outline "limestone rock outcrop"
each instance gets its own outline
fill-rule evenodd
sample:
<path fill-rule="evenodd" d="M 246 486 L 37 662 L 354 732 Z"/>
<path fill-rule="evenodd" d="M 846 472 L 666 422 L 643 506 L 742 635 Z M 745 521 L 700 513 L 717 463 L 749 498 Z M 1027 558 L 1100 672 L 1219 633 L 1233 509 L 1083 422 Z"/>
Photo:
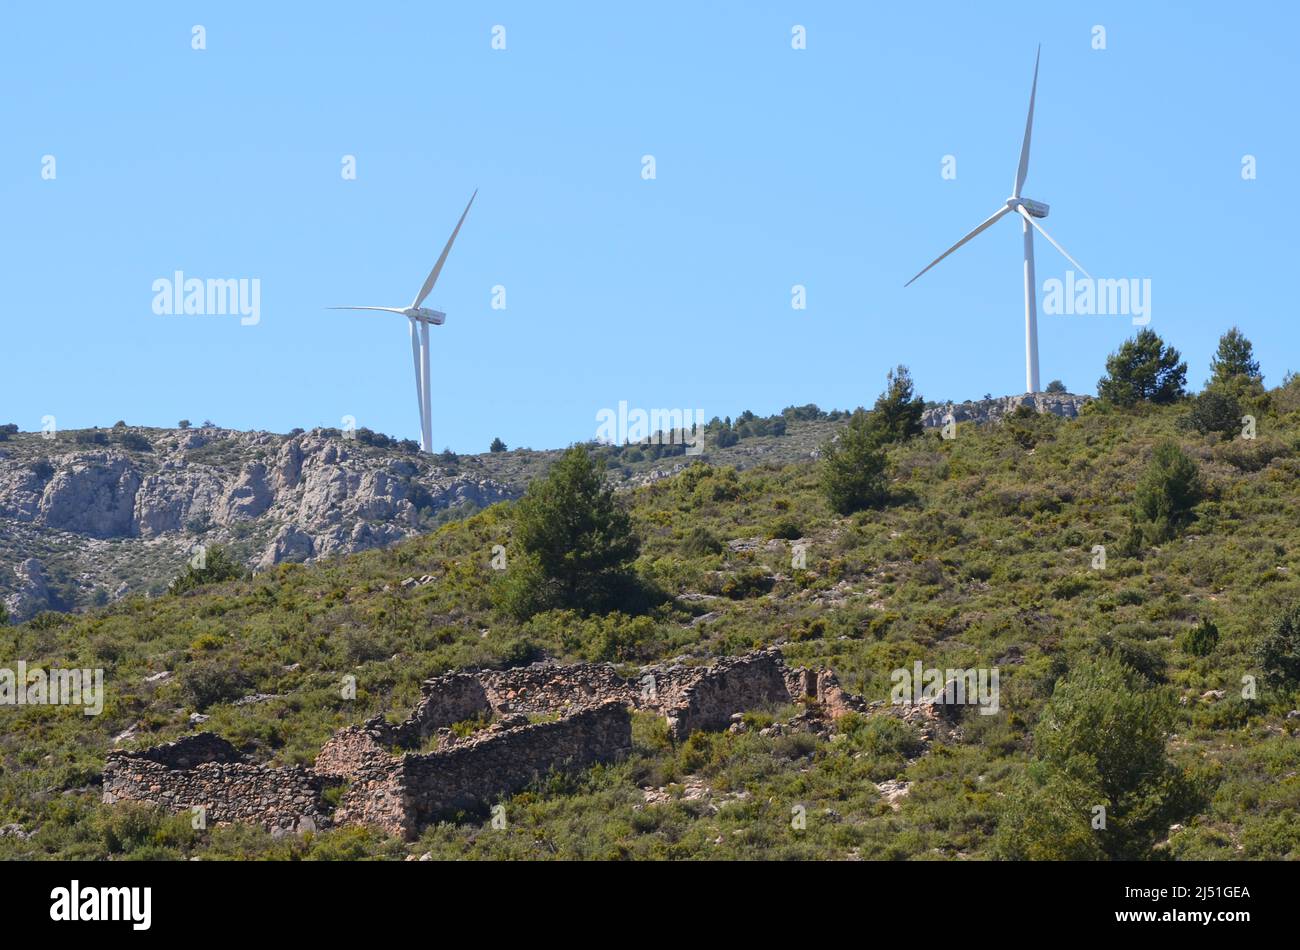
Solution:
<path fill-rule="evenodd" d="M 1063 393 L 1033 393 L 948 404 L 925 410 L 922 416 L 922 425 L 929 429 L 944 426 L 947 416 L 951 414 L 955 422 L 973 421 L 977 423 L 996 422 L 1023 406 L 1027 406 L 1041 413 L 1048 413 L 1065 418 L 1076 418 L 1083 406 L 1092 401 L 1093 397 Z"/>
<path fill-rule="evenodd" d="M 419 533 L 432 513 L 466 502 L 480 508 L 520 495 L 522 487 L 449 468 L 437 457 L 416 454 L 394 443 L 376 448 L 327 429 L 287 436 L 208 428 L 199 430 L 114 429 L 80 441 L 61 434 L 51 440 L 29 435 L 21 445 L 10 440 L 0 451 L 0 551 L 56 547 L 73 554 L 84 593 L 68 606 L 92 601 L 97 587 L 113 599 L 124 592 L 105 558 L 120 554 L 122 564 L 156 564 L 159 576 L 146 579 L 159 589 L 182 570 L 193 544 L 239 544 L 239 553 L 252 568 L 266 568 L 283 561 L 305 561 L 386 546 Z M 17 562 L 0 559 L 0 596 L 36 604 L 40 587 L 26 571 L 18 581 L 13 580 Z M 175 557 L 142 557 L 143 545 L 159 545 Z M 30 612 L 26 607 L 10 612 L 19 617 Z"/>
<path fill-rule="evenodd" d="M 26 558 L 13 569 L 17 577 L 17 589 L 4 600 L 4 605 L 11 620 L 16 623 L 22 622 L 51 606 L 50 592 L 42 563 L 36 558 Z"/>

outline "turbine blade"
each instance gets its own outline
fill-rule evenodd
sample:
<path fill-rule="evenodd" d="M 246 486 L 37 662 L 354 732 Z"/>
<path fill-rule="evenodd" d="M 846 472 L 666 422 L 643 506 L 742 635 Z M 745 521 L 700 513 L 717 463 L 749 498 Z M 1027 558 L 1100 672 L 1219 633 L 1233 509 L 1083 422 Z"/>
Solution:
<path fill-rule="evenodd" d="M 928 265 L 903 286 L 908 286 L 946 257 L 980 233 L 989 227 L 1003 216 L 1010 212 L 1011 208 L 1004 206 L 967 234 Z"/>
<path fill-rule="evenodd" d="M 1071 263 L 1088 277 L 1091 276 L 1082 265 L 1077 262 L 1054 238 L 1025 210 L 1023 206 L 1018 206 L 1019 213 Z"/>
<path fill-rule="evenodd" d="M 1034 74 L 1025 132 L 1012 197 L 1019 197 L 1025 180 L 1027 176 L 1036 91 L 1036 87 L 1041 51 L 1041 43 L 1036 54 Z"/>
<path fill-rule="evenodd" d="M 402 314 L 406 311 L 400 308 L 382 307 L 371 307 L 361 306 L 359 307 L 329 307 L 325 309 L 338 310 L 365 311 L 378 311 Z"/>
<path fill-rule="evenodd" d="M 415 308 L 420 307 L 433 288 L 455 240 L 477 193 L 477 188 L 468 203 L 449 239 L 440 256 L 426 279 L 423 286 L 411 306 Z"/>

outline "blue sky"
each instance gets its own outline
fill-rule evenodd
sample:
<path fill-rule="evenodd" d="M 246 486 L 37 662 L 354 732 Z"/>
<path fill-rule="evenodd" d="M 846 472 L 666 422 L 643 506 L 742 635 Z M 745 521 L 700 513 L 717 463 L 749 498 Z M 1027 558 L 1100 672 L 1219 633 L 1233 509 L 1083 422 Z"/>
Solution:
<path fill-rule="evenodd" d="M 0 216 L 4 351 L 0 416 L 33 430 L 48 413 L 64 428 L 114 423 L 172 425 L 180 418 L 275 431 L 356 422 L 412 439 L 419 431 L 405 320 L 324 310 L 329 304 L 408 304 L 474 187 L 481 192 L 429 304 L 449 314 L 433 335 L 434 444 L 482 452 L 493 437 L 542 449 L 592 437 L 602 407 L 700 407 L 708 418 L 814 402 L 828 409 L 871 404 L 892 364 L 907 363 L 926 398 L 974 398 L 1024 389 L 1020 228 L 1004 220 L 905 290 L 904 281 L 1000 205 L 1013 181 L 1037 42 L 1044 44 L 1028 195 L 1052 205 L 1046 227 L 1094 276 L 1151 278 L 1153 328 L 1182 351 L 1199 386 L 1219 334 L 1236 322 L 1249 335 L 1271 384 L 1300 364 L 1291 280 L 1297 246 L 1296 14 L 1293 4 L 1103 3 L 659 3 L 321 4 L 310 14 L 275 3 L 14 4 L 0 38 Z M 1040 316 L 1041 377 L 1092 393 L 1107 354 L 1135 331 L 1127 317 Z M 154 315 L 152 282 L 179 270 L 194 278 L 259 278 L 262 318 Z M 1068 264 L 1039 239 L 1038 281 L 1063 276 Z M 807 310 L 790 308 L 792 285 L 807 286 Z M 792 25 L 807 27 L 807 50 L 791 50 Z M 1241 179 L 1244 154 L 1256 155 L 1258 179 Z M 357 180 L 341 178 L 342 156 L 356 155 Z M 205 26 L 207 49 L 191 50 L 192 25 Z M 943 155 L 957 157 L 957 179 L 941 178 Z M 506 287 L 506 310 L 491 309 L 493 286 Z M 1092 49 L 1092 26 L 1105 26 L 1107 49 Z M 43 155 L 55 156 L 57 178 L 41 179 Z M 644 154 L 655 156 L 657 179 L 642 180 Z M 495 24 L 505 26 L 506 50 L 490 48 Z"/>

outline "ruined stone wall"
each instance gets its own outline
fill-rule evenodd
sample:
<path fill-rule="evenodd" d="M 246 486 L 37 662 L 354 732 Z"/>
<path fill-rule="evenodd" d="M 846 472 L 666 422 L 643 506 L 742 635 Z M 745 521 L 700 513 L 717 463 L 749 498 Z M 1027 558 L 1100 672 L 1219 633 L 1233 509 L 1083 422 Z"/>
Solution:
<path fill-rule="evenodd" d="M 536 713 L 559 713 L 615 700 L 629 704 L 636 703 L 639 687 L 637 681 L 622 677 L 611 664 L 588 664 L 560 665 L 552 663 L 537 663 L 529 666 L 503 670 L 485 670 L 478 675 L 491 706 L 499 712 Z"/>
<path fill-rule="evenodd" d="M 137 752 L 114 752 L 109 754 L 110 760 L 115 757 L 126 759 L 145 759 L 172 769 L 191 768 L 207 762 L 240 762 L 244 758 L 230 742 L 212 732 L 201 732 Z"/>
<path fill-rule="evenodd" d="M 838 679 L 832 670 L 826 669 L 818 671 L 808 671 L 812 676 L 814 687 L 813 693 L 827 715 L 833 720 L 838 719 L 848 713 L 865 713 L 869 711 L 869 705 L 860 697 L 844 690 L 840 685 Z"/>
<path fill-rule="evenodd" d="M 409 839 L 415 836 L 419 830 L 412 798 L 408 791 L 403 758 L 390 758 L 386 761 L 373 761 L 365 763 L 348 778 L 349 784 L 333 815 L 335 825 L 369 825 L 377 827 L 392 835 Z"/>
<path fill-rule="evenodd" d="M 258 823 L 271 830 L 300 831 L 329 826 L 328 816 L 321 799 L 322 779 L 309 770 L 299 767 L 273 768 L 237 761 L 203 761 L 196 765 L 173 767 L 156 760 L 161 747 L 141 753 L 110 752 L 103 774 L 103 801 L 108 804 L 124 801 L 138 801 L 162 805 L 172 811 L 185 811 L 202 806 L 207 823 L 245 822 Z M 197 741 L 194 748 L 206 743 L 215 749 L 219 745 L 232 746 L 210 733 L 187 738 Z"/>
<path fill-rule="evenodd" d="M 373 824 L 401 837 L 414 837 L 425 824 L 458 812 L 478 809 L 498 796 L 514 792 L 553 769 L 577 768 L 618 758 L 631 749 L 630 708 L 650 709 L 666 717 L 671 735 L 680 742 L 694 731 L 726 729 L 735 713 L 811 699 L 820 713 L 833 718 L 868 706 L 840 688 L 831 671 L 787 668 L 778 650 L 766 650 L 701 666 L 647 667 L 627 678 L 609 664 L 537 664 L 517 669 L 448 674 L 425 682 L 421 700 L 407 720 L 393 725 L 379 717 L 339 730 L 323 747 L 312 769 L 275 769 L 247 763 L 228 741 L 206 732 L 140 752 L 110 752 L 104 773 L 104 802 L 132 800 L 158 803 L 177 811 L 204 805 L 210 822 L 252 821 L 274 829 L 303 829 L 335 824 Z M 490 726 L 461 739 L 450 732 L 451 724 L 494 714 L 499 718 Z M 331 817 L 322 803 L 322 787 L 340 779 L 349 784 Z M 436 732 L 439 746 L 433 752 L 395 754 L 395 750 L 416 750 Z M 529 723 L 525 714 L 560 714 L 557 721 Z"/>
<path fill-rule="evenodd" d="M 677 739 L 684 739 L 697 730 L 714 730 L 726 728 L 733 713 L 793 702 L 803 694 L 792 695 L 787 679 L 787 671 L 777 651 L 762 651 L 742 657 L 723 660 L 706 670 L 702 676 L 683 690 L 677 702 L 665 709 L 670 732 Z"/>
<path fill-rule="evenodd" d="M 389 748 L 391 744 L 391 728 L 384 723 L 381 717 L 377 717 L 360 726 L 351 726 L 340 730 L 326 742 L 318 755 L 313 767 L 316 773 L 325 776 L 341 778 L 349 778 L 361 772 L 370 765 L 387 763 L 392 757 Z"/>
<path fill-rule="evenodd" d="M 630 716 L 626 702 L 615 700 L 586 708 L 556 721 L 482 732 L 448 748 L 424 754 L 406 754 L 387 763 L 369 761 L 351 776 L 351 783 L 334 815 L 337 824 L 374 824 L 395 835 L 410 838 L 429 823 L 461 811 L 475 811 L 495 797 L 518 791 L 538 776 L 556 769 L 573 769 L 621 757 L 631 750 Z"/>
<path fill-rule="evenodd" d="M 630 716 L 626 702 L 615 700 L 600 705 L 589 707 L 557 721 L 524 726 L 470 739 L 444 751 L 404 757 L 405 789 L 410 798 L 416 824 L 421 825 L 458 811 L 478 808 L 487 800 L 522 789 L 537 776 L 560 768 L 580 768 L 598 762 L 614 760 L 632 751 Z"/>
<path fill-rule="evenodd" d="M 455 723 L 490 715 L 494 711 L 480 677 L 471 673 L 451 673 L 425 682 L 422 686 L 422 698 L 408 718 L 392 729 L 392 743 L 407 748 L 414 748 L 440 728 L 448 727 Z"/>

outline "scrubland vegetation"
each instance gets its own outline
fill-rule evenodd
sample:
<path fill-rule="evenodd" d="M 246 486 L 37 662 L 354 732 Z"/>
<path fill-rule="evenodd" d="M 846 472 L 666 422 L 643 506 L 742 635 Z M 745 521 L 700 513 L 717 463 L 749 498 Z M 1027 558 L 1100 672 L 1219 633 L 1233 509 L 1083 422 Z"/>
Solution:
<path fill-rule="evenodd" d="M 919 429 L 919 402 L 897 372 L 873 411 L 852 416 L 820 459 L 737 470 L 697 461 L 675 476 L 611 496 L 583 448 L 572 451 L 520 503 L 499 505 L 390 549 L 231 579 L 188 575 L 167 597 L 131 599 L 78 616 L 46 613 L 21 626 L 0 628 L 0 652 L 33 665 L 105 668 L 108 701 L 97 719 L 68 708 L 7 708 L 0 746 L 0 857 L 396 858 L 429 852 L 434 858 L 1300 858 L 1300 848 L 1300 666 L 1300 379 L 1266 391 L 1248 348 L 1229 334 L 1205 394 L 1184 394 L 1178 353 L 1143 336 L 1112 358 L 1097 401 L 1076 420 L 1024 412 L 982 428 L 962 423 L 952 440 Z M 833 667 L 848 690 L 886 701 L 895 668 L 1000 668 L 1000 713 L 964 717 L 962 742 L 920 744 L 914 728 L 887 716 L 849 716 L 834 734 L 700 733 L 675 746 L 655 718 L 637 714 L 631 758 L 571 775 L 550 775 L 506 801 L 505 829 L 476 816 L 434 826 L 410 844 L 357 828 L 277 840 L 253 827 L 190 828 L 188 817 L 100 804 L 96 776 L 115 740 L 144 746 L 185 734 L 192 714 L 263 761 L 306 764 L 334 729 L 377 713 L 404 716 L 425 677 L 456 668 L 521 664 L 545 657 L 636 664 L 679 656 L 695 662 L 778 643 L 791 664 Z M 892 805 L 876 787 L 885 781 L 910 783 Z M 770 709 L 747 717 L 758 728 L 790 712 Z M 356 699 L 343 699 L 340 683 L 355 675 Z M 403 578 L 427 574 L 434 582 L 403 588 Z M 805 828 L 791 827 L 794 806 L 806 809 Z"/>

